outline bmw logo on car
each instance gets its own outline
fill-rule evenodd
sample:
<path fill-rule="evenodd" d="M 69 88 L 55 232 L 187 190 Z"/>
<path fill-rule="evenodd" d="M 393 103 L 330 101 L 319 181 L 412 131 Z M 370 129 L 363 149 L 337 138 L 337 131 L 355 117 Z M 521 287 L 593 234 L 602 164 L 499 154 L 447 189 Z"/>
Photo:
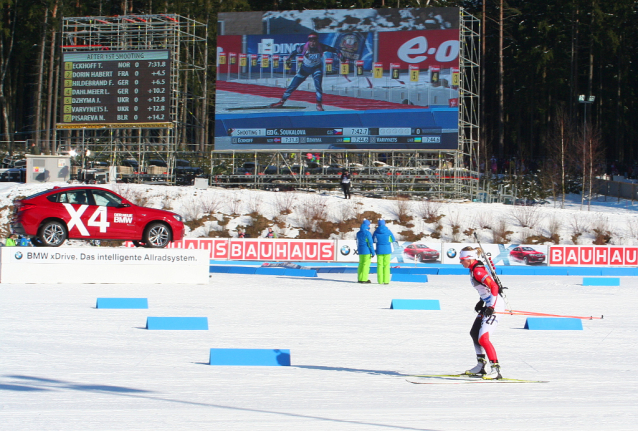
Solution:
<path fill-rule="evenodd" d="M 345 245 L 341 247 L 341 254 L 345 256 L 349 255 L 351 250 L 349 246 Z"/>
<path fill-rule="evenodd" d="M 453 258 L 456 257 L 457 253 L 455 249 L 451 248 L 447 250 L 446 254 L 449 258 Z"/>
<path fill-rule="evenodd" d="M 23 255 L 23 254 L 19 251 L 15 253 L 15 258 L 18 260 L 22 259 Z"/>

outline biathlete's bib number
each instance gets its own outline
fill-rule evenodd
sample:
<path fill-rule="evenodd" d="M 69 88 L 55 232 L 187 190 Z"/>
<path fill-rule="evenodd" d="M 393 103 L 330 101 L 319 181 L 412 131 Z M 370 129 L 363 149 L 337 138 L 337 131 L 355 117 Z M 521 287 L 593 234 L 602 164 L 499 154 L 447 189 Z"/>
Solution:
<path fill-rule="evenodd" d="M 63 204 L 71 218 L 67 224 L 68 230 L 71 231 L 73 227 L 76 227 L 82 236 L 90 236 L 89 232 L 82 220 L 81 217 L 90 205 L 80 205 L 76 212 L 71 204 Z M 90 217 L 87 223 L 89 227 L 99 227 L 100 233 L 105 233 L 110 225 L 108 221 L 108 214 L 106 206 L 98 206 L 94 213 Z"/>

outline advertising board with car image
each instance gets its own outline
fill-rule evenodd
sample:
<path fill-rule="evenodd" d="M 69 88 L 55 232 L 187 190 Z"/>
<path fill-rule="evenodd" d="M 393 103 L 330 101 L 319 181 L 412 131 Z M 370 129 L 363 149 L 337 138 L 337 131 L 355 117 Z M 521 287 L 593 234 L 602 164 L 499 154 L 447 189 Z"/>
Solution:
<path fill-rule="evenodd" d="M 499 244 L 483 244 L 483 249 L 490 257 L 493 263 L 497 266 L 501 265 L 510 266 L 532 265 L 539 266 L 547 266 L 547 257 L 549 249 L 548 245 Z M 460 264 L 459 257 L 461 249 L 467 246 L 478 247 L 478 243 L 444 243 L 442 263 L 447 264 Z"/>
<path fill-rule="evenodd" d="M 393 245 L 393 249 L 391 257 L 391 263 L 441 263 L 441 255 L 442 243 L 397 241 Z M 358 262 L 359 258 L 357 250 L 357 240 L 338 240 L 336 257 L 338 262 Z M 376 257 L 371 260 L 376 263 Z"/>

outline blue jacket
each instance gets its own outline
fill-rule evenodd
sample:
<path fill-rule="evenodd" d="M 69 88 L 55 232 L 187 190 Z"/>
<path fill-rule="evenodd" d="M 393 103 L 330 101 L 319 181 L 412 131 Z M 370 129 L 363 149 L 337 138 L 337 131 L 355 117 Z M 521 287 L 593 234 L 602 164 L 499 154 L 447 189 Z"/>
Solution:
<path fill-rule="evenodd" d="M 361 225 L 360 231 L 356 233 L 358 254 L 361 255 L 366 255 L 371 254 L 374 258 L 375 252 L 373 246 L 373 239 L 371 233 L 369 232 L 370 226 L 370 221 L 364 220 Z"/>
<path fill-rule="evenodd" d="M 394 236 L 390 230 L 386 227 L 385 220 L 379 220 L 378 225 L 373 235 L 373 239 L 376 244 L 376 253 L 380 255 L 391 254 L 392 252 L 392 243 L 396 241 Z"/>

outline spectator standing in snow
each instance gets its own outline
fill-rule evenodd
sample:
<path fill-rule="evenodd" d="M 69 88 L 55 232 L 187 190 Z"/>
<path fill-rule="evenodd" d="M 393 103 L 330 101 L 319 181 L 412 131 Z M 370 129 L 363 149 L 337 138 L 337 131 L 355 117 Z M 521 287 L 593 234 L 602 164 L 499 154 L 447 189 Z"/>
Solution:
<path fill-rule="evenodd" d="M 269 226 L 268 231 L 265 236 L 265 238 L 277 238 L 277 234 L 275 233 L 271 227 L 270 228 Z"/>
<path fill-rule="evenodd" d="M 390 280 L 390 260 L 392 252 L 392 243 L 396 241 L 394 236 L 386 225 L 385 220 L 380 219 L 378 225 L 373 235 L 373 240 L 376 245 L 377 263 L 377 278 L 379 284 L 389 284 Z"/>
<path fill-rule="evenodd" d="M 357 241 L 357 248 L 359 257 L 358 276 L 358 283 L 371 283 L 369 277 L 370 261 L 375 255 L 373 244 L 373 239 L 371 234 L 369 231 L 371 222 L 364 218 L 359 231 L 356 235 Z"/>
<path fill-rule="evenodd" d="M 344 195 L 344 199 L 350 199 L 351 196 L 350 191 L 351 181 L 350 177 L 350 173 L 346 170 L 345 169 L 341 176 L 340 182 Z"/>

